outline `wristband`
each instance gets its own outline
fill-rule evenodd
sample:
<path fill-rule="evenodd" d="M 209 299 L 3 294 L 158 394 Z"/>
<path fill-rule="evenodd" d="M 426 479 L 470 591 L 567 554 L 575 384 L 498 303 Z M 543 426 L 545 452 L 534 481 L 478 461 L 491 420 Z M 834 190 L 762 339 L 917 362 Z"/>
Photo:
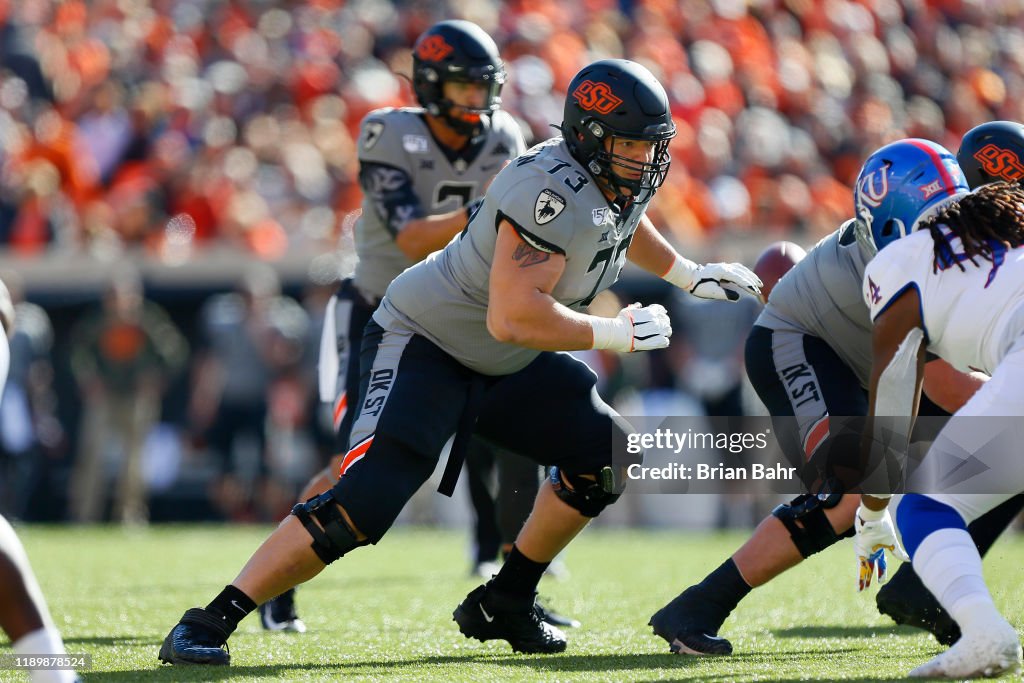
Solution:
<path fill-rule="evenodd" d="M 687 290 L 693 285 L 694 277 L 700 265 L 677 254 L 672 265 L 666 273 L 661 278 L 682 289 Z"/>
<path fill-rule="evenodd" d="M 858 509 L 857 514 L 863 522 L 874 522 L 882 520 L 886 515 L 888 509 L 884 508 L 880 510 L 872 510 L 861 504 Z"/>
<path fill-rule="evenodd" d="M 592 349 L 607 349 L 619 351 L 632 351 L 632 345 L 631 332 L 619 318 L 607 318 L 595 316 L 589 316 L 593 334 L 593 340 Z"/>

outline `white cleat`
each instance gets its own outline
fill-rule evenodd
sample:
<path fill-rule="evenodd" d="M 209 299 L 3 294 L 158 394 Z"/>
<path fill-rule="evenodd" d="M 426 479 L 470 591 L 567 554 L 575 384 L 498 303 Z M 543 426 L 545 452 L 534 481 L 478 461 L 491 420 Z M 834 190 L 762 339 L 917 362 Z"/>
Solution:
<path fill-rule="evenodd" d="M 1008 673 L 1020 673 L 1022 665 L 1022 648 L 1014 628 L 1004 620 L 994 628 L 981 633 L 964 634 L 952 647 L 925 664 L 912 670 L 908 676 L 913 678 L 936 678 L 957 679 L 1001 676 Z"/>

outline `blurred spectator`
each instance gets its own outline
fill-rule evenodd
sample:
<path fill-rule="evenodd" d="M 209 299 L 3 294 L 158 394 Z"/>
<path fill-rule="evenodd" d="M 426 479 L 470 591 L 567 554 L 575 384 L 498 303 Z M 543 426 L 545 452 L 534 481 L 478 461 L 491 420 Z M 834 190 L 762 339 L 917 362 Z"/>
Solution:
<path fill-rule="evenodd" d="M 301 381 L 302 344 L 310 323 L 300 304 L 281 295 L 278 277 L 271 267 L 256 263 L 247 270 L 237 292 L 211 298 L 202 311 L 203 349 L 194 365 L 190 410 L 194 429 L 203 434 L 220 463 L 218 477 L 210 492 L 211 500 L 226 518 L 236 520 L 277 519 L 295 494 L 271 479 L 271 464 L 267 453 L 268 433 L 272 425 L 290 429 L 302 423 L 308 393 Z"/>
<path fill-rule="evenodd" d="M 55 248 L 95 250 L 142 242 L 158 258 L 181 259 L 215 241 L 230 241 L 262 259 L 274 259 L 291 249 L 331 247 L 345 213 L 356 208 L 358 198 L 352 136 L 365 112 L 412 102 L 398 75 L 409 76 L 409 44 L 425 27 L 442 18 L 472 19 L 493 34 L 512 72 L 504 104 L 537 139 L 559 121 L 564 89 L 577 68 L 597 57 L 624 57 L 643 62 L 666 84 L 682 138 L 673 146 L 678 167 L 666 183 L 664 214 L 669 231 L 692 241 L 721 228 L 794 230 L 820 236 L 834 229 L 836 213 L 849 214 L 849 186 L 863 156 L 883 142 L 908 135 L 923 135 L 949 145 L 984 119 L 1024 119 L 1024 6 L 1019 3 L 903 2 L 735 0 L 592 0 L 576 5 L 550 2 L 352 3 L 299 0 L 293 3 L 142 0 L 132 3 L 0 0 L 0 174 L 6 181 L 0 205 L 0 241 L 26 253 Z M 699 206 L 677 219 L 681 198 L 695 198 Z M 842 187 L 847 197 L 835 205 L 840 195 L 823 177 Z"/>
<path fill-rule="evenodd" d="M 79 451 L 71 478 L 70 500 L 72 519 L 80 524 L 101 520 L 106 494 L 106 467 L 110 436 L 119 439 L 121 451 L 112 514 L 114 520 L 131 525 L 148 521 L 146 486 L 143 470 L 143 446 L 148 435 L 159 418 L 163 393 L 170 377 L 184 366 L 188 352 L 187 344 L 162 309 L 144 299 L 141 279 L 134 269 L 126 267 L 115 273 L 98 310 L 86 313 L 74 329 L 71 354 L 72 369 L 79 387 L 83 411 Z"/>

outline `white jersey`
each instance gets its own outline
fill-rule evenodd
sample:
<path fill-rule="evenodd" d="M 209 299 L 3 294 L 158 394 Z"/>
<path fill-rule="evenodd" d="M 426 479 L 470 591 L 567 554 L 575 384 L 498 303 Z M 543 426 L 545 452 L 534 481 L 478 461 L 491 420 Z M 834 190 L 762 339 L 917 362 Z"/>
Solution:
<path fill-rule="evenodd" d="M 964 272 L 954 262 L 935 269 L 934 242 L 930 231 L 920 231 L 898 240 L 883 248 L 867 266 L 863 284 L 863 294 L 873 321 L 902 293 L 912 286 L 920 295 L 927 348 L 961 371 L 978 370 L 991 374 L 1024 330 L 1024 247 L 1008 250 L 997 246 L 993 262 L 976 257 L 977 265 L 964 258 L 959 238 L 951 238 L 952 249 Z"/>

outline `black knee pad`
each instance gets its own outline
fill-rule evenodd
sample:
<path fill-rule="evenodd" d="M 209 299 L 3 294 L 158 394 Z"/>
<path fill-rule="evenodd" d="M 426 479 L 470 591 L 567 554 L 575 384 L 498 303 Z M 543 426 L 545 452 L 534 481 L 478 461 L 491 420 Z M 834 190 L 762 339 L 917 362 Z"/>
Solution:
<path fill-rule="evenodd" d="M 549 474 L 548 480 L 556 495 L 565 503 L 587 517 L 597 517 L 603 509 L 617 500 L 620 494 L 614 492 L 613 470 L 608 466 L 601 470 L 596 481 L 577 475 L 566 472 L 557 467 L 552 467 Z"/>
<path fill-rule="evenodd" d="M 297 517 L 313 538 L 311 547 L 321 560 L 328 565 L 352 550 L 368 543 L 368 540 L 358 541 L 356 533 L 347 522 L 337 506 L 333 490 L 330 490 L 305 502 L 294 506 L 291 513 Z"/>
<path fill-rule="evenodd" d="M 851 528 L 842 534 L 836 534 L 824 511 L 835 507 L 843 496 L 839 493 L 834 492 L 817 495 L 803 494 L 788 503 L 779 505 L 772 511 L 772 515 L 779 519 L 789 532 L 794 544 L 802 556 L 806 558 L 829 547 L 841 539 L 853 536 L 855 531 Z"/>

